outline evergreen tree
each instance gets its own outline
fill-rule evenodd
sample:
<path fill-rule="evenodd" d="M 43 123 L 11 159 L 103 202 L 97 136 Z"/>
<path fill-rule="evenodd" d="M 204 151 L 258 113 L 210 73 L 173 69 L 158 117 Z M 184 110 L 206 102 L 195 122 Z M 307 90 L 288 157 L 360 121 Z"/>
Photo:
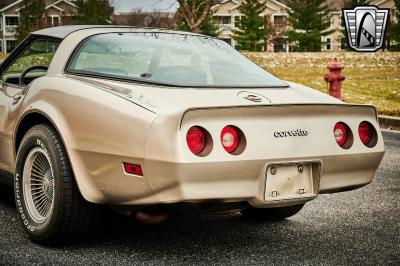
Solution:
<path fill-rule="evenodd" d="M 20 11 L 19 22 L 17 29 L 16 28 L 17 34 L 17 41 L 18 43 L 24 40 L 28 36 L 30 32 L 38 30 L 45 26 L 44 21 L 43 15 L 45 6 L 45 0 L 23 0 L 22 7 Z"/>
<path fill-rule="evenodd" d="M 79 0 L 75 3 L 78 8 L 76 19 L 79 24 L 92 25 L 104 25 L 112 23 L 110 19 L 114 12 L 113 8 L 108 0 Z"/>
<path fill-rule="evenodd" d="M 213 15 L 211 11 L 200 26 L 200 30 L 199 33 L 210 36 L 215 37 L 219 36 L 218 35 L 218 27 L 213 21 Z M 191 28 L 188 23 L 183 14 L 182 8 L 179 8 L 177 12 L 177 26 L 179 30 L 188 31 L 192 31 Z M 197 9 L 197 14 L 195 15 L 199 18 L 204 11 L 204 7 L 202 8 Z M 187 0 L 188 4 L 191 5 L 191 0 Z"/>
<path fill-rule="evenodd" d="M 271 30 L 265 25 L 267 25 L 265 17 L 264 17 L 259 14 L 263 14 L 266 8 L 266 4 L 257 0 L 245 0 L 240 3 L 239 10 L 242 14 L 239 20 L 238 25 L 238 29 L 234 31 L 233 39 L 238 43 L 236 47 L 238 50 L 257 51 L 261 51 L 265 46 L 265 40 L 268 34 Z"/>
<path fill-rule="evenodd" d="M 211 11 L 209 15 L 208 15 L 203 23 L 200 28 L 200 31 L 202 34 L 214 37 L 218 37 L 219 34 L 218 33 L 219 28 L 214 22 L 213 18 L 213 14 Z"/>
<path fill-rule="evenodd" d="M 330 18 L 328 14 L 326 2 L 325 0 L 289 0 L 288 5 L 291 9 L 289 12 L 289 16 L 288 20 L 292 27 L 292 29 L 286 32 L 290 43 L 294 44 L 294 51 L 321 51 L 321 35 L 323 36 L 332 33 L 332 31 L 327 31 L 330 24 Z"/>

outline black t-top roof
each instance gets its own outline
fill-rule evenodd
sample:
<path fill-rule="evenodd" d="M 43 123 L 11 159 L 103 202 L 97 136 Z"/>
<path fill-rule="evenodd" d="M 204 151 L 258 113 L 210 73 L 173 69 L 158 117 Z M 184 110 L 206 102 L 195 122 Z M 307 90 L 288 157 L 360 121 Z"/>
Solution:
<path fill-rule="evenodd" d="M 115 29 L 122 28 L 133 28 L 135 27 L 125 26 L 105 25 L 71 25 L 67 26 L 64 26 L 54 27 L 43 29 L 33 32 L 32 33 L 32 34 L 37 35 L 46 36 L 64 39 L 66 37 L 70 34 L 77 31 L 86 29 L 99 28 L 117 28 Z"/>
<path fill-rule="evenodd" d="M 48 28 L 36 31 L 30 34 L 35 35 L 45 36 L 63 39 L 67 37 L 70 34 L 77 31 L 88 29 L 102 29 L 100 28 L 109 29 L 114 29 L 118 32 L 118 29 L 133 29 L 131 30 L 137 29 L 153 31 L 177 33 L 191 35 L 202 35 L 196 33 L 171 30 L 165 29 L 154 28 L 136 27 L 130 26 L 110 25 L 72 25 L 68 26 L 63 26 Z"/>

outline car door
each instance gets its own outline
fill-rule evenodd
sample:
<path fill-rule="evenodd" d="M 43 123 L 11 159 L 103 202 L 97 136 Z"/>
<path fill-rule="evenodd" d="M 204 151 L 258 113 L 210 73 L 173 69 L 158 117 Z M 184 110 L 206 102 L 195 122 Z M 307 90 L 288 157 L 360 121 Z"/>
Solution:
<path fill-rule="evenodd" d="M 45 75 L 48 67 L 60 42 L 58 39 L 48 39 L 41 37 L 30 37 L 25 41 L 5 60 L 1 66 L 0 95 L 0 171 L 12 172 L 14 164 L 13 139 L 13 135 L 15 127 L 17 115 L 25 94 L 29 88 L 29 84 L 35 79 Z M 22 75 L 26 76 L 22 81 L 21 78 Z"/>

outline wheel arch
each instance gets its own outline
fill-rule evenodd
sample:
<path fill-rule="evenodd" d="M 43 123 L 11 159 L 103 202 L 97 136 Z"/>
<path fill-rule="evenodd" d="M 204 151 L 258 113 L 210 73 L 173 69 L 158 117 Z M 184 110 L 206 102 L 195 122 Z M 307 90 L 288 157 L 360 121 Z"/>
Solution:
<path fill-rule="evenodd" d="M 29 130 L 31 128 L 36 125 L 42 124 L 46 124 L 50 126 L 55 129 L 58 134 L 64 145 L 64 147 L 66 146 L 62 136 L 57 128 L 51 118 L 44 113 L 38 110 L 34 110 L 34 111 L 29 112 L 22 117 L 17 124 L 14 135 L 14 156 L 16 157 L 18 150 L 23 138 L 25 135 Z"/>
<path fill-rule="evenodd" d="M 14 157 L 16 161 L 16 159 L 19 147 L 25 134 L 29 131 L 29 129 L 36 125 L 42 124 L 46 124 L 52 127 L 57 133 L 59 137 L 65 148 L 66 154 L 71 166 L 75 181 L 78 187 L 80 193 L 87 201 L 92 202 L 98 202 L 99 191 L 92 187 L 87 185 L 91 183 L 83 173 L 79 163 L 73 158 L 78 159 L 76 155 L 75 156 L 71 150 L 69 145 L 71 140 L 65 140 L 65 134 L 61 134 L 66 130 L 69 136 L 69 129 L 64 121 L 62 121 L 62 117 L 57 115 L 54 111 L 55 119 L 54 119 L 45 112 L 39 109 L 31 109 L 21 116 L 16 125 L 13 138 Z M 61 124 L 61 129 L 59 124 Z"/>

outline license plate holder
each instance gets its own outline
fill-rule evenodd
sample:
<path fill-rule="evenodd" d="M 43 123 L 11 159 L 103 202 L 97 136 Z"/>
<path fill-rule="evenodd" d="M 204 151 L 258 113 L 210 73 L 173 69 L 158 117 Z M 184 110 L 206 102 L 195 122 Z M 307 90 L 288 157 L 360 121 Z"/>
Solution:
<path fill-rule="evenodd" d="M 289 164 L 275 164 L 267 167 L 265 187 L 265 201 L 293 200 L 305 198 L 311 198 L 316 196 L 318 188 L 313 175 L 313 167 L 312 163 L 291 163 Z"/>

